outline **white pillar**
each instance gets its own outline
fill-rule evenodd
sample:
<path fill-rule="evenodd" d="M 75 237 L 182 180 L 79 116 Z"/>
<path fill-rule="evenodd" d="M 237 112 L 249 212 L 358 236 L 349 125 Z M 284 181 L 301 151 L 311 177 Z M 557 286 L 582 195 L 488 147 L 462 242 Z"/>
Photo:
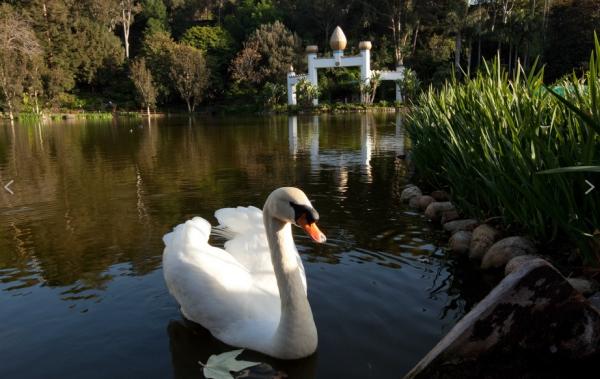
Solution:
<path fill-rule="evenodd" d="M 371 76 L 370 61 L 370 50 L 372 46 L 370 41 L 361 41 L 359 44 L 360 55 L 362 59 L 361 58 L 360 75 L 360 79 L 362 84 L 368 84 L 370 80 Z M 361 93 L 361 99 L 363 103 L 366 102 L 365 94 Z"/>
<path fill-rule="evenodd" d="M 401 102 L 403 101 L 401 90 L 401 88 L 397 80 L 395 85 L 396 93 L 396 101 Z M 397 66 L 396 69 L 397 72 L 400 72 L 401 77 L 400 81 L 404 79 L 404 66 Z"/>
<path fill-rule="evenodd" d="M 395 100 L 398 102 L 402 102 L 402 97 L 401 90 L 400 86 L 396 80 L 395 85 Z"/>
<path fill-rule="evenodd" d="M 315 45 L 310 45 L 306 47 L 307 57 L 308 76 L 308 80 L 313 86 L 318 86 L 318 82 L 317 69 L 315 66 L 315 61 L 317 58 L 318 47 Z M 313 99 L 313 105 L 318 105 L 318 99 Z"/>
<path fill-rule="evenodd" d="M 287 77 L 287 104 L 290 105 L 294 105 L 297 103 L 296 100 L 295 85 L 296 81 L 294 77 L 295 77 L 295 72 L 291 71 L 289 71 Z"/>
<path fill-rule="evenodd" d="M 335 67 L 337 67 L 341 66 L 341 59 L 343 55 L 343 51 L 341 50 L 334 50 L 333 52 L 333 56 L 335 63 Z"/>
<path fill-rule="evenodd" d="M 361 80 L 364 82 L 368 82 L 371 76 L 370 63 L 370 51 L 368 50 L 362 50 L 361 53 L 362 60 L 360 70 L 361 68 Z"/>

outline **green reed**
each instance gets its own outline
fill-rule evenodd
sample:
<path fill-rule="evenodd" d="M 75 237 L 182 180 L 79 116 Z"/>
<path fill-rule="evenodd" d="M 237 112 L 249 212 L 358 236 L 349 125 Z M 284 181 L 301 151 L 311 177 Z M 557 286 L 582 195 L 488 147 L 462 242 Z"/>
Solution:
<path fill-rule="evenodd" d="M 459 83 L 455 78 L 438 91 L 431 89 L 421 95 L 407 121 L 407 128 L 413 143 L 413 159 L 423 179 L 436 186 L 449 186 L 456 203 L 468 213 L 481 217 L 502 216 L 506 225 L 520 229 L 546 243 L 565 236 L 578 246 L 587 262 L 599 261 L 600 256 L 593 244 L 593 235 L 600 227 L 600 190 L 584 195 L 588 187 L 585 181 L 598 175 L 594 170 L 600 163 L 600 64 L 600 45 L 596 39 L 596 48 L 590 60 L 590 69 L 582 79 L 572 76 L 557 83 L 558 88 L 563 89 L 564 97 L 543 86 L 543 68 L 535 67 L 526 72 L 521 66 L 512 77 L 495 61 L 487 65 L 473 78 Z M 557 168 L 563 168 L 559 174 L 541 176 L 540 172 L 550 173 Z M 581 166 L 592 166 L 583 170 Z"/>

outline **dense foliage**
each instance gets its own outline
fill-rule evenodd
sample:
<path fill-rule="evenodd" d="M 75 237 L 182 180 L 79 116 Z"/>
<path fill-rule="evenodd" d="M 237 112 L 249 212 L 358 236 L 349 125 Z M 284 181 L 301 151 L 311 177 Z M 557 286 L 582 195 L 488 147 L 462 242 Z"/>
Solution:
<path fill-rule="evenodd" d="M 490 59 L 499 54 L 507 72 L 514 72 L 520 65 L 528 69 L 537 57 L 546 65 L 546 82 L 551 82 L 575 70 L 580 76 L 586 68 L 587 55 L 591 49 L 593 31 L 600 29 L 600 2 L 595 0 L 326 0 L 12 0 L 3 2 L 0 14 L 0 41 L 16 41 L 10 37 L 15 36 L 34 47 L 26 50 L 5 43 L 0 46 L 1 69 L 16 73 L 3 78 L 0 105 L 5 113 L 12 111 L 38 112 L 42 109 L 73 108 L 107 109 L 116 103 L 120 108 L 133 109 L 148 104 L 137 94 L 130 76 L 132 63 L 143 57 L 157 93 L 156 106 L 163 108 L 183 108 L 187 102 L 172 74 L 173 55 L 183 44 L 198 50 L 206 64 L 202 76 L 206 81 L 202 96 L 193 96 L 207 104 L 260 104 L 284 100 L 279 91 L 291 63 L 298 73 L 303 71 L 304 59 L 303 46 L 316 43 L 322 53 L 329 53 L 329 35 L 340 24 L 349 39 L 347 54 L 356 53 L 359 40 L 373 40 L 372 68 L 379 69 L 405 65 L 416 74 L 409 85 L 417 83 L 440 85 L 453 74 L 459 78 L 474 75 L 485 58 Z M 356 100 L 359 85 L 355 70 L 341 69 L 324 73 L 319 84 L 321 96 L 328 102 Z M 391 100 L 393 89 L 383 85 L 376 93 L 379 98 Z"/>
<path fill-rule="evenodd" d="M 588 180 L 600 187 L 597 177 L 600 167 L 600 47 L 598 43 L 589 65 L 589 71 L 581 78 L 572 76 L 560 81 L 558 86 L 548 89 L 542 82 L 543 71 L 533 68 L 528 73 L 520 66 L 513 77 L 496 62 L 488 66 L 473 78 L 459 84 L 455 79 L 438 91 L 432 89 L 422 95 L 409 118 L 407 128 L 413 142 L 414 160 L 424 179 L 436 185 L 447 185 L 462 208 L 474 215 L 484 217 L 501 216 L 506 225 L 522 228 L 546 244 L 558 237 L 567 236 L 578 245 L 586 260 L 600 262 L 600 195 L 597 191 L 586 194 L 589 189 Z"/>

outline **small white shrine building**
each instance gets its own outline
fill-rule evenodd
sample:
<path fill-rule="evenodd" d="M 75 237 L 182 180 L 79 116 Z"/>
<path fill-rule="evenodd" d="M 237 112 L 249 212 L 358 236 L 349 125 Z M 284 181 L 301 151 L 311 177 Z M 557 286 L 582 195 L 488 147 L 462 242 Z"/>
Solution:
<path fill-rule="evenodd" d="M 332 34 L 330 41 L 330 46 L 333 52 L 333 57 L 318 57 L 318 46 L 314 45 L 310 45 L 306 47 L 307 62 L 308 70 L 308 74 L 296 74 L 291 66 L 287 76 L 287 82 L 288 104 L 293 105 L 297 104 L 296 93 L 296 85 L 300 80 L 305 79 L 309 81 L 312 85 L 318 86 L 318 76 L 317 69 L 322 68 L 351 67 L 360 67 L 360 77 L 361 83 L 368 84 L 374 74 L 378 74 L 380 81 L 390 80 L 396 82 L 396 100 L 401 101 L 402 97 L 398 81 L 403 79 L 404 75 L 404 68 L 401 66 L 396 68 L 396 71 L 375 71 L 371 70 L 370 59 L 370 52 L 372 45 L 370 41 L 360 41 L 359 46 L 360 55 L 351 56 L 344 56 L 344 50 L 347 44 L 347 40 L 341 28 L 337 26 Z M 318 106 L 318 99 L 314 99 L 313 104 Z M 365 102 L 365 96 L 361 96 L 362 101 Z"/>

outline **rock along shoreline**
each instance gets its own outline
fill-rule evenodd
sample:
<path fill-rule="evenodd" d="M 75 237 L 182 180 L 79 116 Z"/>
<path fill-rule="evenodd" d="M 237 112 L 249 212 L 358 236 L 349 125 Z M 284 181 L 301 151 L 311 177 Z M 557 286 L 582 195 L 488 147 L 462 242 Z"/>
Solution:
<path fill-rule="evenodd" d="M 538 254 L 538 245 L 528 236 L 506 235 L 492 225 L 473 219 L 463 219 L 446 192 L 437 190 L 426 196 L 417 186 L 410 184 L 404 188 L 400 198 L 412 208 L 422 211 L 431 222 L 439 223 L 450 236 L 447 252 L 464 256 L 479 264 L 480 270 L 503 270 L 505 276 L 488 295 L 460 320 L 444 338 L 407 374 L 404 378 L 551 378 L 568 377 L 587 378 L 591 369 L 600 362 L 600 295 L 598 283 L 586 278 L 566 278 L 549 262 Z"/>

